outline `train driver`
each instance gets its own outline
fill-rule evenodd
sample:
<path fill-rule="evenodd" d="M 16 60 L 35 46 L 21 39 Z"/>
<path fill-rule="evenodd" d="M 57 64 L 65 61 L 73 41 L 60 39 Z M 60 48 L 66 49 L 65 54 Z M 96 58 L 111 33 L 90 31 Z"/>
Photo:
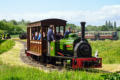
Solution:
<path fill-rule="evenodd" d="M 47 37 L 48 45 L 48 56 L 50 56 L 50 45 L 51 41 L 55 41 L 54 34 L 53 33 L 53 29 L 54 25 L 50 25 L 49 29 L 47 33 Z"/>
<path fill-rule="evenodd" d="M 64 38 L 71 33 L 71 29 L 70 26 L 66 32 L 65 31 Z"/>

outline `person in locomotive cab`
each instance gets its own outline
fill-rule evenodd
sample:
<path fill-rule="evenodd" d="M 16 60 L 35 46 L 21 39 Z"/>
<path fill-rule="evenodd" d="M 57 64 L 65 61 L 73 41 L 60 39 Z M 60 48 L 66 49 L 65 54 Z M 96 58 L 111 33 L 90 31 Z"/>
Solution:
<path fill-rule="evenodd" d="M 71 29 L 70 26 L 66 32 L 65 31 L 64 38 L 70 34 L 71 33 Z"/>
<path fill-rule="evenodd" d="M 48 56 L 50 56 L 50 45 L 51 41 L 55 41 L 54 37 L 53 30 L 54 25 L 50 25 L 47 35 L 48 47 Z"/>
<path fill-rule="evenodd" d="M 56 40 L 59 40 L 63 38 L 62 34 L 59 32 L 56 34 Z"/>

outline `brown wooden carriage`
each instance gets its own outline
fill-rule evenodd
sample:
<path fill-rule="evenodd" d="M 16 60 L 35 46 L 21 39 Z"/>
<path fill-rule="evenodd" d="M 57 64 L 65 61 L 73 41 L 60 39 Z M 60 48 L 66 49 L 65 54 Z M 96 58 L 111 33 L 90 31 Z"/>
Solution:
<path fill-rule="evenodd" d="M 47 53 L 47 49 L 48 51 L 47 46 L 48 46 L 47 43 L 47 35 L 48 29 L 50 25 L 54 25 L 54 36 L 56 40 L 56 34 L 57 32 L 61 32 L 61 28 L 63 28 L 62 32 L 63 31 L 62 35 L 63 33 L 64 35 L 65 31 L 66 21 L 61 19 L 46 19 L 44 20 L 43 20 L 35 22 L 29 23 L 27 27 L 27 53 L 32 54 L 38 56 L 46 55 Z M 41 35 L 41 39 L 39 40 L 35 40 L 34 37 L 35 33 L 39 34 L 40 31 Z"/>

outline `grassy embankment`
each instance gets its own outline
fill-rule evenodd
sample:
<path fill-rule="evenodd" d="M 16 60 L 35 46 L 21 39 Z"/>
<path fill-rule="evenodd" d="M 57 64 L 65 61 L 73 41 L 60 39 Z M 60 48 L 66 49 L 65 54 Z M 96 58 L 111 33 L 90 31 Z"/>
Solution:
<path fill-rule="evenodd" d="M 6 51 L 7 51 L 12 48 L 15 44 L 16 43 L 12 40 L 0 40 L 0 54 Z"/>

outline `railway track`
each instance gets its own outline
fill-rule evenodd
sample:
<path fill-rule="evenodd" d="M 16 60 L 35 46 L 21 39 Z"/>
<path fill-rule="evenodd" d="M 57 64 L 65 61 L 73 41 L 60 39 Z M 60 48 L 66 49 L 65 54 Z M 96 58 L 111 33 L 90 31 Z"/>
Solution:
<path fill-rule="evenodd" d="M 49 64 L 40 63 L 40 62 L 36 60 L 31 58 L 31 57 L 26 56 L 25 52 L 26 46 L 26 42 L 19 40 L 14 40 L 17 41 L 23 44 L 24 46 L 25 47 L 21 49 L 20 53 L 20 57 L 22 61 L 26 64 L 36 67 L 40 68 L 42 70 L 52 71 L 55 70 L 62 71 L 66 69 L 62 66 L 57 66 Z"/>

